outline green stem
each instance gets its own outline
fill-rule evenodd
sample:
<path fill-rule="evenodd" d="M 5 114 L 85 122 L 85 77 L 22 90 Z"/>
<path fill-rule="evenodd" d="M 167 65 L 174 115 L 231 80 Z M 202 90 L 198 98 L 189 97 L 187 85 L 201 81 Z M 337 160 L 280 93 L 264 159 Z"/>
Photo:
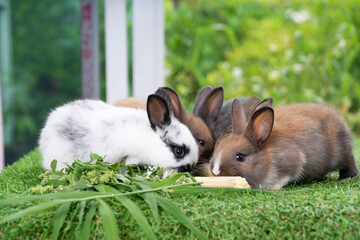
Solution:
<path fill-rule="evenodd" d="M 201 184 L 199 183 L 186 183 L 188 184 L 184 184 L 172 186 L 168 186 L 151 189 L 142 190 L 129 192 L 116 194 L 98 195 L 89 197 L 81 198 L 66 199 L 66 203 L 68 201 L 83 201 L 95 199 L 100 198 L 105 198 L 121 196 L 132 195 L 146 193 L 148 192 L 163 191 L 167 189 L 169 189 L 186 186 L 192 186 Z"/>

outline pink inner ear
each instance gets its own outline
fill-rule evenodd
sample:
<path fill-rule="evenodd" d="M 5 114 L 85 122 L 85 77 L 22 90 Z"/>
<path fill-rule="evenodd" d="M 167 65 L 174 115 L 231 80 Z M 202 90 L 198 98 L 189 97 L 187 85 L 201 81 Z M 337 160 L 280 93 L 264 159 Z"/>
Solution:
<path fill-rule="evenodd" d="M 206 116 L 207 117 L 208 117 L 213 114 L 214 111 L 216 106 L 214 105 L 216 104 L 209 104 L 207 109 Z"/>
<path fill-rule="evenodd" d="M 179 107 L 177 103 L 174 99 L 170 99 L 172 100 L 172 105 L 173 113 L 176 118 L 179 118 L 180 116 L 180 111 Z"/>
<path fill-rule="evenodd" d="M 220 103 L 219 99 L 222 96 L 219 94 L 213 94 L 209 99 L 207 105 L 206 118 L 210 117 L 208 116 L 213 116 L 214 118 L 214 114 L 215 110 L 221 111 L 220 110 L 221 106 L 218 105 L 223 103 L 222 102 L 222 100 Z M 216 114 L 218 114 L 217 112 Z"/>
<path fill-rule="evenodd" d="M 262 113 L 256 118 L 255 117 L 253 125 L 254 127 L 254 132 L 256 137 L 256 141 L 259 143 L 260 140 L 262 144 L 268 138 L 272 130 L 273 119 L 272 116 L 273 116 L 270 111 L 265 111 Z"/>
<path fill-rule="evenodd" d="M 266 129 L 265 128 L 263 125 L 260 125 L 255 128 L 256 142 L 259 142 L 261 139 L 261 142 L 263 142 L 265 137 L 264 138 L 264 133 Z"/>

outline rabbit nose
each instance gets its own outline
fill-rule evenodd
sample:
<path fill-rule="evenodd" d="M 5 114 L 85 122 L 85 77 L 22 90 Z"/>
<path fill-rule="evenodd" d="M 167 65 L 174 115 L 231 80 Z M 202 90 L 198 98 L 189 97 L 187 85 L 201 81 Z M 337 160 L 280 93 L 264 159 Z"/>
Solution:
<path fill-rule="evenodd" d="M 186 165 L 184 165 L 176 168 L 177 171 L 180 172 L 190 172 L 192 169 L 192 165 L 188 164 Z"/>

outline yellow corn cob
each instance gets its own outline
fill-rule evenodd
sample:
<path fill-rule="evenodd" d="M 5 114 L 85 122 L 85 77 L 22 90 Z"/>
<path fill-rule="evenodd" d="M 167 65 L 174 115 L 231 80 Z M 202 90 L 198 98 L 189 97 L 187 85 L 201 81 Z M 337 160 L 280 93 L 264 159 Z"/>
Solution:
<path fill-rule="evenodd" d="M 205 187 L 209 187 L 228 188 L 250 188 L 250 186 L 246 180 L 245 178 L 239 177 L 195 177 L 196 182 L 202 182 L 201 186 Z"/>

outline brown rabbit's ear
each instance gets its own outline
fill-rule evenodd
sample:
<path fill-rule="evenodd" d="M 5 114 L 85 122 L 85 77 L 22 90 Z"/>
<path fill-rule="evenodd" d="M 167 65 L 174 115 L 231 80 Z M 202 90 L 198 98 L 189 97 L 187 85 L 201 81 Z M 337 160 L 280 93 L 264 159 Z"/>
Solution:
<path fill-rule="evenodd" d="M 196 99 L 195 105 L 193 111 L 193 115 L 196 116 L 200 117 L 202 119 L 206 122 L 210 119 L 212 119 L 217 116 L 221 109 L 223 104 L 224 96 L 224 91 L 222 87 L 220 86 L 216 87 L 209 91 L 209 87 L 210 89 L 212 88 L 207 86 L 200 91 L 197 98 Z"/>
<path fill-rule="evenodd" d="M 273 98 L 269 97 L 271 98 L 267 98 L 257 104 L 256 108 L 254 109 L 254 113 L 255 112 L 260 109 L 264 107 L 268 107 L 272 108 L 273 106 Z"/>
<path fill-rule="evenodd" d="M 258 97 L 250 97 L 252 98 L 248 98 L 244 104 L 243 102 L 243 108 L 245 115 L 246 118 L 247 116 L 247 121 L 251 114 L 259 104 L 261 102 L 262 102 L 260 98 Z"/>
<path fill-rule="evenodd" d="M 212 87 L 208 86 L 204 87 L 199 91 L 199 92 L 195 100 L 195 102 L 193 110 L 193 115 L 198 115 L 199 110 L 202 105 L 212 89 Z"/>
<path fill-rule="evenodd" d="M 241 103 L 239 99 L 235 99 L 232 104 L 232 133 L 237 134 L 244 134 L 246 125 L 246 120 L 245 115 L 242 104 Z"/>
<path fill-rule="evenodd" d="M 269 138 L 272 131 L 273 126 L 274 122 L 274 112 L 273 108 L 268 106 L 265 106 L 259 109 L 257 108 L 252 115 L 247 125 L 245 132 L 245 136 L 252 142 L 256 145 L 260 146 Z"/>
<path fill-rule="evenodd" d="M 155 130 L 156 127 L 163 128 L 163 127 L 171 124 L 171 120 L 170 109 L 167 103 L 161 96 L 154 94 L 148 96 L 147 103 L 147 114 L 152 128 Z"/>
<path fill-rule="evenodd" d="M 178 95 L 172 88 L 166 87 L 162 87 L 159 89 L 165 90 L 168 94 L 170 97 L 172 105 L 172 110 L 175 117 L 181 121 L 179 122 L 183 122 L 185 113 L 186 115 L 186 111 L 179 96 Z"/>

